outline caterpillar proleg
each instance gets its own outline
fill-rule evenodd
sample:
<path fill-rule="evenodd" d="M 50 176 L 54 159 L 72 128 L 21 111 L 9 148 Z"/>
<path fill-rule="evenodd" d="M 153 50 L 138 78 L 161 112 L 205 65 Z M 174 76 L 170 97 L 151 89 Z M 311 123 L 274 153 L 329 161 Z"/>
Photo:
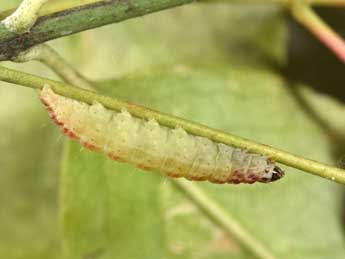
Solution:
<path fill-rule="evenodd" d="M 277 180 L 283 177 L 284 173 L 274 162 L 261 155 L 246 152 L 245 150 L 214 142 L 206 138 L 189 134 L 181 128 L 173 129 L 160 125 L 153 119 L 148 121 L 134 117 L 125 110 L 118 112 L 107 109 L 97 102 L 91 105 L 55 94 L 49 87 L 44 87 L 39 93 L 40 98 L 47 109 L 50 116 L 66 135 L 73 139 L 77 140 L 84 146 L 92 150 L 102 152 L 114 160 L 131 163 L 145 170 L 156 171 L 171 177 L 183 177 L 190 180 L 207 181 L 215 183 L 240 183 L 269 182 Z"/>

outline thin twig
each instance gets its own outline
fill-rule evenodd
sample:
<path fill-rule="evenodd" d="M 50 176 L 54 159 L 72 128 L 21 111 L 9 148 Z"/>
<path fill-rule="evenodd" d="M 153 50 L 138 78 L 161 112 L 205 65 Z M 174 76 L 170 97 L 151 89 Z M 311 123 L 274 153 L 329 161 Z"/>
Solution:
<path fill-rule="evenodd" d="M 65 81 L 70 84 L 72 84 L 85 89 L 92 90 L 95 88 L 89 80 L 88 80 L 77 71 L 69 64 L 52 48 L 46 44 L 42 44 L 33 47 L 27 50 L 22 52 L 16 57 L 11 60 L 18 62 L 25 62 L 35 60 L 39 61 L 43 63 L 49 67 Z"/>
<path fill-rule="evenodd" d="M 149 1 L 137 0 L 124 1 L 114 0 L 104 0 L 89 4 L 72 8 L 44 16 L 39 17 L 36 23 L 31 27 L 30 32 L 19 34 L 10 31 L 7 27 L 0 23 L 0 60 L 8 60 L 16 56 L 21 52 L 31 47 L 50 40 L 70 35 L 82 31 L 90 29 L 136 17 L 193 2 L 195 0 L 153 0 Z"/>
<path fill-rule="evenodd" d="M 311 160 L 265 145 L 261 144 L 236 136 L 232 135 L 198 124 L 170 115 L 166 114 L 113 98 L 75 87 L 59 82 L 13 70 L 0 66 L 0 80 L 21 85 L 32 88 L 41 89 L 48 84 L 56 93 L 64 96 L 91 104 L 96 101 L 102 104 L 106 107 L 113 110 L 118 111 L 124 108 L 128 110 L 133 116 L 144 119 L 154 119 L 162 125 L 172 128 L 181 127 L 191 134 L 208 138 L 216 142 L 222 143 L 240 148 L 249 150 L 250 152 L 264 155 L 278 162 L 339 183 L 345 184 L 345 170 L 327 165 Z"/>
<path fill-rule="evenodd" d="M 278 4 L 285 5 L 289 4 L 292 0 L 199 0 L 200 2 L 205 3 L 211 3 L 209 4 L 216 3 L 220 3 L 239 4 L 258 4 L 267 5 Z M 340 6 L 345 6 L 345 0 L 301 0 L 305 3 L 307 3 L 314 6 L 337 6 L 342 7 Z"/>
<path fill-rule="evenodd" d="M 12 32 L 19 33 L 27 31 L 29 31 L 32 26 L 36 21 L 38 17 L 38 13 L 41 8 L 48 0 L 23 0 L 22 2 L 15 12 L 1 22 L 6 28 Z"/>
<path fill-rule="evenodd" d="M 38 17 L 37 21 L 32 27 L 28 24 L 19 27 L 26 28 L 31 27 L 30 32 L 26 32 L 19 34 L 15 33 L 7 28 L 3 23 L 0 23 L 0 61 L 8 60 L 17 55 L 22 51 L 34 46 L 50 40 L 70 35 L 82 31 L 140 16 L 170 8 L 177 6 L 194 2 L 196 0 L 154 0 L 150 1 L 134 0 L 128 1 L 106 0 L 90 3 Z M 345 5 L 345 0 L 306 0 L 306 3 L 318 5 L 341 6 Z M 284 6 L 289 4 L 291 0 L 244 0 L 245 3 L 280 4 Z M 60 10 L 60 5 L 54 7 L 49 11 Z M 238 0 L 228 1 L 224 0 L 221 2 L 236 3 Z M 44 2 L 44 0 L 37 0 L 39 1 Z"/>
<path fill-rule="evenodd" d="M 291 10 L 292 14 L 295 18 L 298 21 L 302 24 L 322 42 L 326 46 L 345 64 L 345 40 L 328 26 L 311 8 L 308 4 L 306 4 L 299 0 L 292 0 Z"/>
<path fill-rule="evenodd" d="M 78 6 L 89 4 L 96 2 L 98 0 L 81 0 L 75 1 L 77 0 L 71 1 L 63 1 L 65 2 L 59 1 L 50 1 L 48 0 L 46 4 L 39 10 L 38 15 L 39 16 L 46 16 L 46 15 L 65 10 Z M 0 11 L 0 20 L 4 19 L 16 11 L 16 9 L 8 9 L 4 11 Z"/>
<path fill-rule="evenodd" d="M 187 195 L 191 200 L 217 224 L 229 234 L 235 238 L 243 247 L 248 249 L 251 252 L 258 258 L 265 259 L 273 259 L 275 258 L 269 250 L 262 244 L 257 240 L 238 223 L 232 216 L 229 212 L 224 210 L 216 201 L 211 199 L 211 198 L 192 182 L 181 179 L 177 179 L 172 182 Z"/>

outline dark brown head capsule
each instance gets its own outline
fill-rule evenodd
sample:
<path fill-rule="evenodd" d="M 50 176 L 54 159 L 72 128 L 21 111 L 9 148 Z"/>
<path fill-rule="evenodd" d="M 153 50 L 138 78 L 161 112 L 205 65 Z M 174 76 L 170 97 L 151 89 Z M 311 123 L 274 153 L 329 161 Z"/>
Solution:
<path fill-rule="evenodd" d="M 273 170 L 272 176 L 270 181 L 275 181 L 283 177 L 284 176 L 284 172 L 280 167 L 276 166 L 275 166 Z"/>
<path fill-rule="evenodd" d="M 260 182 L 267 183 L 272 182 L 278 180 L 284 176 L 284 171 L 279 167 L 275 165 L 274 164 L 272 168 L 270 168 L 268 167 L 265 171 L 265 172 L 262 176 L 258 181 Z"/>

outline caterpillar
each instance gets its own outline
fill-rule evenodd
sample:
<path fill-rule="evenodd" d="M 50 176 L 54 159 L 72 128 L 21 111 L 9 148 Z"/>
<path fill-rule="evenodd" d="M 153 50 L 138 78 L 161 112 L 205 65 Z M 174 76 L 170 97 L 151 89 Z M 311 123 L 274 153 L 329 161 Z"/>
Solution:
<path fill-rule="evenodd" d="M 159 125 L 154 119 L 146 120 L 133 117 L 128 111 L 124 110 L 117 112 L 108 109 L 96 102 L 91 105 L 55 94 L 49 86 L 45 86 L 38 94 L 52 119 L 62 130 L 65 135 L 80 142 L 83 146 L 91 150 L 104 153 L 113 160 L 131 163 L 142 169 L 150 171 L 158 171 L 170 177 L 183 177 L 190 180 L 202 181 L 207 180 L 213 183 L 247 183 L 262 182 L 267 183 L 280 179 L 285 174 L 273 161 L 261 155 L 249 153 L 245 150 L 214 142 L 206 138 L 189 134 L 181 128 L 174 129 Z"/>

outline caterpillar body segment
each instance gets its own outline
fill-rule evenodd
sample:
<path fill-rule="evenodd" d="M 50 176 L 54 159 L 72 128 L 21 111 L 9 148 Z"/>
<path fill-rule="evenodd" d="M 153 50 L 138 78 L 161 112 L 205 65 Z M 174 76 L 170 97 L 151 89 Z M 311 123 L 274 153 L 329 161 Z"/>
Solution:
<path fill-rule="evenodd" d="M 51 118 L 62 129 L 63 133 L 73 139 L 77 140 L 84 146 L 92 150 L 104 153 L 112 159 L 133 164 L 145 170 L 156 171 L 171 177 L 183 177 L 190 180 L 207 181 L 215 183 L 240 183 L 269 182 L 280 179 L 284 173 L 274 162 L 261 155 L 249 153 L 244 150 L 219 143 L 214 142 L 206 138 L 189 134 L 181 128 L 173 129 L 160 125 L 153 119 L 148 121 L 134 117 L 125 110 L 118 112 L 107 109 L 97 102 L 91 105 L 55 94 L 49 87 L 44 87 L 39 93 L 40 98 L 47 109 Z"/>

